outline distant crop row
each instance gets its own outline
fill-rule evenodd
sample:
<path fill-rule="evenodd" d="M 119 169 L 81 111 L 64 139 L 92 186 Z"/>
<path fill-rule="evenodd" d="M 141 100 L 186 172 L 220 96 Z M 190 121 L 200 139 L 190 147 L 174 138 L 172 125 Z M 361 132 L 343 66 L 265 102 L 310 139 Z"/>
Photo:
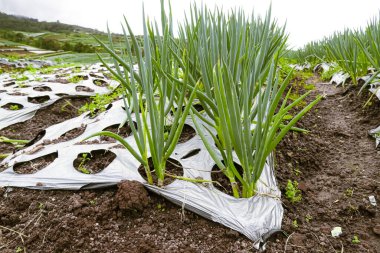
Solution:
<path fill-rule="evenodd" d="M 380 18 L 375 18 L 370 21 L 365 29 L 353 30 L 347 29 L 342 32 L 337 32 L 330 36 L 316 42 L 311 42 L 301 49 L 296 51 L 292 51 L 288 53 L 288 57 L 301 63 L 306 62 L 314 63 L 327 62 L 335 62 L 341 70 L 349 74 L 354 84 L 356 84 L 358 77 L 366 75 L 369 67 L 375 68 L 378 72 L 380 69 Z"/>

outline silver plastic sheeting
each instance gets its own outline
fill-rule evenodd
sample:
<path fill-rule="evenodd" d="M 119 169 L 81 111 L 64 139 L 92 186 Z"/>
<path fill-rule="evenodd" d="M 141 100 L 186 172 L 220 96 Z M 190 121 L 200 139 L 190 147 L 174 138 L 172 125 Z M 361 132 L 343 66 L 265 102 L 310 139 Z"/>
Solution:
<path fill-rule="evenodd" d="M 303 64 L 291 64 L 289 65 L 290 67 L 295 69 L 297 71 L 301 71 L 306 70 L 311 68 L 311 64 L 309 63 L 305 63 Z"/>
<path fill-rule="evenodd" d="M 125 118 L 122 100 L 113 103 L 109 110 L 100 114 L 96 118 L 91 118 L 86 114 L 47 128 L 45 136 L 33 145 L 10 156 L 0 164 L 5 170 L 0 173 L 0 186 L 24 187 L 36 189 L 65 189 L 76 190 L 86 188 L 96 188 L 116 184 L 122 180 L 136 180 L 144 183 L 147 188 L 180 205 L 204 217 L 222 224 L 243 234 L 253 241 L 259 240 L 265 234 L 274 230 L 280 229 L 283 215 L 283 208 L 280 200 L 281 194 L 276 182 L 273 172 L 273 158 L 269 157 L 262 174 L 257 185 L 257 195 L 248 199 L 237 199 L 218 190 L 210 183 L 193 183 L 181 180 L 176 180 L 172 183 L 161 188 L 147 184 L 138 171 L 140 164 L 127 150 L 114 143 L 101 141 L 100 137 L 95 137 L 100 143 L 87 143 L 79 142 L 89 135 L 116 124 L 120 124 Z M 171 157 L 181 163 L 184 169 L 184 177 L 211 180 L 211 170 L 215 164 L 197 134 L 191 139 L 184 143 L 178 144 Z M 104 170 L 96 174 L 84 174 L 74 169 L 73 162 L 81 153 L 100 149 L 108 150 L 115 153 L 116 157 Z M 17 174 L 12 170 L 15 164 L 31 160 L 58 151 L 58 157 L 46 167 L 33 174 Z M 51 142 L 70 130 L 82 126 L 86 126 L 85 132 L 77 138 L 64 142 L 57 143 Z M 187 158 L 182 158 L 195 148 L 201 151 L 195 155 Z M 132 135 L 124 139 L 137 149 Z M 194 128 L 192 121 L 188 119 L 186 123 Z M 206 136 L 211 140 L 212 136 Z"/>
<path fill-rule="evenodd" d="M 379 147 L 380 141 L 380 126 L 376 128 L 369 131 L 369 135 L 376 139 L 376 148 Z"/>
<path fill-rule="evenodd" d="M 347 80 L 350 78 L 349 74 L 345 73 L 341 71 L 339 72 L 334 74 L 331 79 L 329 83 L 332 84 L 334 84 L 338 86 L 339 85 L 345 85 Z"/>
<path fill-rule="evenodd" d="M 313 69 L 313 71 L 314 73 L 319 72 L 323 72 L 321 73 L 329 71 L 330 68 L 336 66 L 336 64 L 332 63 L 328 63 L 322 62 L 324 63 L 317 64 Z"/>
<path fill-rule="evenodd" d="M 98 64 L 87 67 L 73 67 L 54 70 L 54 74 L 41 74 L 35 75 L 29 72 L 16 76 L 13 74 L 4 74 L 0 75 L 0 129 L 4 128 L 13 124 L 25 121 L 33 117 L 37 110 L 50 105 L 58 100 L 63 96 L 92 96 L 96 94 L 102 94 L 109 93 L 110 89 L 105 86 L 116 87 L 119 83 L 112 80 L 108 80 L 103 74 L 104 69 Z M 82 76 L 87 80 L 82 80 L 77 83 L 71 83 L 67 80 L 76 76 Z M 47 101 L 43 103 L 37 103 L 35 100 L 43 97 Z M 7 109 L 6 107 L 11 104 L 18 106 L 14 109 Z M 17 79 L 17 77 L 21 77 L 28 80 Z M 96 85 L 102 82 L 102 86 Z"/>

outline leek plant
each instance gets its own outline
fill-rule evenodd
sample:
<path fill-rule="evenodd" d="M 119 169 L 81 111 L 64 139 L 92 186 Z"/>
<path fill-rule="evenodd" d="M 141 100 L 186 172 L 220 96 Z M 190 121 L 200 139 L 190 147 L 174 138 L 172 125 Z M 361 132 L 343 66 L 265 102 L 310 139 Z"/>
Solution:
<path fill-rule="evenodd" d="M 365 83 L 367 84 L 373 81 L 377 76 L 380 72 L 380 18 L 373 18 L 369 23 L 364 32 L 356 32 L 355 38 L 358 44 L 364 53 L 367 60 L 376 70 L 376 73 Z M 362 86 L 365 87 L 366 85 Z"/>
<path fill-rule="evenodd" d="M 310 92 L 301 96 L 293 102 L 288 103 L 290 91 L 286 95 L 284 100 L 280 103 L 289 82 L 291 74 L 280 84 L 277 72 L 278 62 L 285 48 L 287 36 L 284 32 L 284 28 L 279 28 L 275 22 L 271 20 L 270 10 L 264 19 L 253 16 L 247 19 L 243 11 L 232 11 L 227 17 L 218 10 L 212 13 L 205 8 L 199 10 L 195 5 L 191 10 L 191 15 L 179 29 L 179 38 L 177 44 L 180 51 L 188 54 L 187 65 L 177 56 L 179 64 L 183 70 L 189 73 L 189 84 L 194 86 L 198 83 L 199 89 L 196 93 L 205 113 L 201 114 L 195 110 L 190 111 L 197 130 L 211 156 L 217 165 L 230 181 L 234 197 L 250 197 L 255 194 L 256 184 L 264 168 L 267 158 L 286 134 L 305 113 L 309 110 L 321 99 L 320 97 L 305 107 L 288 122 L 284 119 L 288 112 L 303 101 Z M 243 170 L 239 172 L 234 164 L 235 153 Z M 217 147 L 217 152 L 205 135 L 210 133 Z M 240 190 L 237 182 L 241 184 Z"/>
<path fill-rule="evenodd" d="M 178 141 L 196 93 L 196 87 L 189 88 L 187 84 L 189 75 L 187 71 L 181 71 L 174 57 L 179 55 L 186 62 L 186 54 L 182 54 L 176 51 L 173 40 L 173 34 L 171 13 L 167 16 L 164 9 L 164 4 L 161 0 L 161 32 L 158 23 L 146 22 L 143 12 L 143 49 L 139 47 L 138 40 L 126 19 L 124 30 L 126 54 L 122 55 L 117 54 L 112 45 L 112 41 L 107 45 L 98 40 L 101 45 L 111 56 L 115 62 L 115 70 L 102 61 L 112 73 L 125 87 L 124 99 L 127 121 L 131 127 L 137 150 L 121 137 L 111 132 L 103 131 L 89 137 L 104 135 L 116 139 L 144 166 L 148 183 L 153 184 L 152 173 L 148 163 L 149 153 L 153 162 L 154 172 L 157 178 L 157 183 L 159 187 L 163 186 L 166 166 L 166 162 L 172 153 Z M 132 56 L 132 47 L 137 60 L 138 70 L 134 70 L 133 66 L 135 62 Z M 134 114 L 137 128 L 134 125 L 133 112 L 138 112 Z M 181 79 L 180 83 L 172 81 Z"/>
<path fill-rule="evenodd" d="M 363 52 L 358 45 L 354 38 L 353 32 L 349 30 L 346 30 L 342 33 L 335 33 L 332 37 L 327 40 L 326 47 L 328 54 L 330 60 L 337 63 L 340 68 L 345 72 L 349 74 L 353 82 L 356 86 L 358 77 L 366 74 L 369 64 Z"/>

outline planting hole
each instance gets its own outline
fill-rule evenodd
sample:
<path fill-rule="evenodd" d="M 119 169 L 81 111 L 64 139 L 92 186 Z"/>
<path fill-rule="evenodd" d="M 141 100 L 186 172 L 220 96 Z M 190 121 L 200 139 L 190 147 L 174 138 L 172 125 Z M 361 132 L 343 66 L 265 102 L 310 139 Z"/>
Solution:
<path fill-rule="evenodd" d="M 92 77 L 97 78 L 102 78 L 104 77 L 94 74 L 96 73 L 91 72 L 89 75 Z"/>
<path fill-rule="evenodd" d="M 97 108 L 94 111 L 87 114 L 86 117 L 90 117 L 88 118 L 93 119 L 95 118 L 101 113 L 105 111 L 107 111 L 112 108 L 113 104 L 108 104 L 106 108 L 104 109 L 106 110 L 101 110 Z"/>
<path fill-rule="evenodd" d="M 114 124 L 102 130 L 103 131 L 109 131 L 119 135 L 124 138 L 125 138 L 131 135 L 132 131 L 131 126 L 130 128 L 129 124 L 125 124 L 123 127 L 119 128 L 119 124 Z M 116 142 L 116 140 L 110 137 L 106 136 L 101 136 L 100 139 L 101 141 L 108 142 Z M 137 130 L 137 125 L 134 121 L 134 125 Z"/>
<path fill-rule="evenodd" d="M 231 187 L 231 183 L 227 176 L 221 171 L 217 165 L 214 165 L 211 172 L 211 178 L 213 182 L 217 182 L 218 183 L 213 183 L 214 187 L 223 192 L 229 195 L 233 196 L 232 188 Z M 242 166 L 234 162 L 234 165 L 236 169 L 239 173 L 241 176 L 243 173 L 243 171 Z M 239 193 L 240 193 L 241 185 L 240 180 L 239 182 L 237 178 L 236 180 L 236 184 L 237 183 L 239 189 Z M 224 161 L 221 162 L 224 164 Z"/>
<path fill-rule="evenodd" d="M 63 93 L 56 93 L 58 94 L 54 94 L 59 97 L 65 97 L 70 95 Z"/>
<path fill-rule="evenodd" d="M 19 92 L 14 92 L 12 93 L 7 93 L 8 95 L 13 96 L 26 96 L 27 94 Z"/>
<path fill-rule="evenodd" d="M 20 84 L 16 87 L 19 88 L 27 88 L 32 87 L 30 85 Z"/>
<path fill-rule="evenodd" d="M 90 88 L 85 86 L 79 85 L 80 86 L 76 86 L 75 89 L 77 92 L 94 92 L 94 90 Z"/>
<path fill-rule="evenodd" d="M 196 155 L 202 150 L 200 149 L 196 149 L 192 150 L 188 153 L 182 157 L 180 158 L 182 159 L 186 159 Z"/>
<path fill-rule="evenodd" d="M 44 137 L 46 133 L 46 130 L 43 130 L 39 132 L 32 140 L 27 143 L 24 147 L 28 147 L 36 143 Z"/>
<path fill-rule="evenodd" d="M 4 86 L 2 87 L 7 87 L 17 84 L 14 82 L 10 82 L 2 85 Z"/>
<path fill-rule="evenodd" d="M 54 152 L 54 153 L 49 154 L 29 161 L 17 163 L 13 166 L 13 171 L 18 174 L 33 174 L 43 169 L 53 162 L 58 156 L 58 152 Z"/>
<path fill-rule="evenodd" d="M 178 161 L 171 158 L 169 158 L 166 163 L 166 169 L 165 173 L 168 174 L 176 176 L 183 176 L 183 168 L 182 164 Z M 154 170 L 152 158 L 148 158 L 148 162 L 152 176 L 154 185 L 157 185 L 157 178 Z M 143 178 L 147 181 L 147 178 L 145 170 L 143 165 L 141 164 L 138 169 L 138 171 Z M 168 185 L 172 183 L 172 182 L 176 179 L 168 175 L 165 175 L 164 181 L 164 185 Z"/>
<path fill-rule="evenodd" d="M 192 106 L 199 112 L 203 111 L 204 109 L 202 105 L 200 104 L 196 104 Z"/>
<path fill-rule="evenodd" d="M 104 87 L 108 86 L 108 83 L 105 81 L 100 79 L 97 79 L 93 80 L 93 83 L 98 86 L 100 87 Z"/>
<path fill-rule="evenodd" d="M 190 126 L 186 124 L 185 124 L 182 130 L 182 132 L 179 138 L 178 143 L 183 143 L 191 139 L 196 135 L 196 131 Z"/>
<path fill-rule="evenodd" d="M 3 104 L 2 108 L 8 110 L 19 110 L 23 108 L 24 106 L 20 104 L 16 103 L 8 103 L 4 105 Z"/>
<path fill-rule="evenodd" d="M 86 126 L 84 125 L 80 126 L 82 127 L 75 128 L 66 132 L 63 134 L 57 139 L 53 141 L 53 143 L 57 143 L 69 141 L 76 138 L 81 135 L 83 134 L 86 129 Z"/>
<path fill-rule="evenodd" d="M 104 170 L 116 157 L 116 156 L 113 152 L 103 149 L 99 149 L 101 150 L 93 150 L 89 153 L 80 153 L 74 161 L 73 164 L 74 168 L 79 172 L 85 174 L 96 174 Z"/>
<path fill-rule="evenodd" d="M 41 86 L 39 87 L 34 87 L 33 90 L 41 92 L 49 91 L 53 91 L 52 90 L 50 87 L 46 86 Z"/>
<path fill-rule="evenodd" d="M 51 99 L 50 98 L 47 94 L 46 96 L 30 97 L 28 97 L 28 101 L 29 103 L 40 104 L 47 102 L 47 101 Z"/>

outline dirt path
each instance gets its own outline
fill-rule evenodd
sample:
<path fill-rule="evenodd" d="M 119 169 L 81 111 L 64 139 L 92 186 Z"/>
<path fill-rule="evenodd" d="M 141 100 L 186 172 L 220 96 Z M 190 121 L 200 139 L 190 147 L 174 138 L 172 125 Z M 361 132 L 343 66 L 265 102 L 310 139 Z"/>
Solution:
<path fill-rule="evenodd" d="M 297 204 L 292 204 L 285 199 L 284 203 L 286 211 L 284 219 L 284 229 L 290 233 L 286 252 L 341 252 L 343 247 L 344 252 L 380 252 L 380 239 L 379 234 L 380 219 L 378 207 L 370 205 L 368 197 L 372 194 L 380 203 L 380 152 L 375 149 L 375 141 L 367 135 L 368 130 L 377 127 L 380 122 L 380 102 L 375 100 L 371 107 L 365 110 L 361 108 L 367 99 L 367 95 L 358 96 L 356 90 L 345 93 L 343 88 L 321 83 L 315 77 L 311 81 L 315 83 L 316 89 L 313 94 L 326 94 L 326 99 L 322 100 L 301 122 L 300 126 L 313 131 L 309 134 L 303 135 L 294 133 L 287 137 L 278 149 L 278 167 L 277 176 L 281 187 L 285 188 L 288 179 L 299 181 L 299 187 L 303 193 L 303 200 Z M 284 250 L 283 238 L 277 243 L 269 244 L 269 252 L 276 252 L 280 249 Z M 342 227 L 343 235 L 339 238 L 332 238 L 330 232 L 336 226 Z M 359 238 L 360 243 L 351 242 L 355 235 Z"/>

